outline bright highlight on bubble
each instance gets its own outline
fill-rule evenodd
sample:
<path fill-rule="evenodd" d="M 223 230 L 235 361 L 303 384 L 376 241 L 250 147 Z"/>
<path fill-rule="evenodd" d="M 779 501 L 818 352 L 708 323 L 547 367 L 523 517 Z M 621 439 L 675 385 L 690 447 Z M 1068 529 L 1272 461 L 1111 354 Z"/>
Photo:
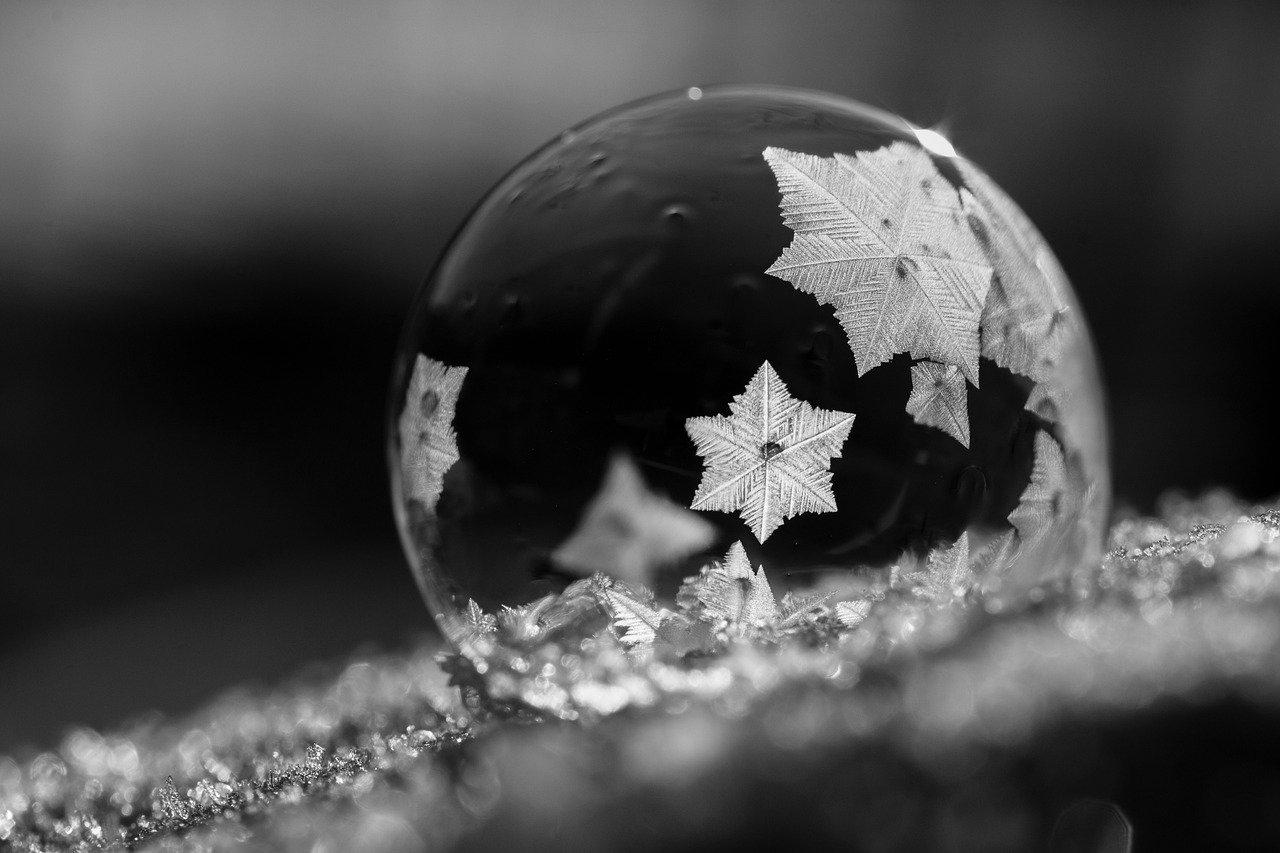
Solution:
<path fill-rule="evenodd" d="M 953 158 L 957 156 L 956 152 L 949 140 L 935 130 L 913 127 L 912 130 L 920 144 L 931 153 L 942 157 Z"/>

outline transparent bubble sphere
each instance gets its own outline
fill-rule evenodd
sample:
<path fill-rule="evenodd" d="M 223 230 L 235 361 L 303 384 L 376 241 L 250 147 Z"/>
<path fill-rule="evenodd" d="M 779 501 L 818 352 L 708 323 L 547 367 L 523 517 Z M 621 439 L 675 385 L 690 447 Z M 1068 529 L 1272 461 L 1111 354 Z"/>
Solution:
<path fill-rule="evenodd" d="M 951 593 L 1017 596 L 1098 555 L 1109 498 L 1104 408 L 1089 335 L 1066 277 L 1038 231 L 994 182 L 939 135 L 843 98 L 792 89 L 729 87 L 667 94 L 618 108 L 567 131 L 521 163 L 486 196 L 457 233 L 415 300 L 393 374 L 389 433 L 394 507 L 415 576 L 443 633 L 464 651 L 610 634 L 624 643 L 653 640 L 655 618 L 682 611 L 711 624 L 776 619 L 804 595 L 816 594 L 850 620 L 867 575 L 910 563 L 926 587 L 943 554 Z"/>

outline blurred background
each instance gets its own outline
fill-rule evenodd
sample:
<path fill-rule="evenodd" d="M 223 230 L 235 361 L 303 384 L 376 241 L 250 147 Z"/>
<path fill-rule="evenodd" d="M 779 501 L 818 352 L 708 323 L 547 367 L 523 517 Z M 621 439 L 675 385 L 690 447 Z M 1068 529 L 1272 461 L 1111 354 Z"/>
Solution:
<path fill-rule="evenodd" d="M 389 366 L 408 303 L 453 229 L 486 189 L 522 157 L 564 127 L 621 102 L 663 90 L 720 82 L 763 82 L 817 88 L 853 97 L 941 131 L 996 178 L 1040 226 L 1073 279 L 1096 337 L 1111 399 L 1114 485 L 1120 505 L 1148 511 L 1161 491 L 1225 486 L 1256 499 L 1280 494 L 1280 456 L 1265 412 L 1275 387 L 1280 294 L 1273 262 L 1280 231 L 1280 7 L 1207 1 L 1172 4 L 725 2 L 328 0 L 0 0 L 0 754 L 26 743 L 50 744 L 69 724 L 112 725 L 149 707 L 180 714 L 234 684 L 274 681 L 310 662 L 372 647 L 397 648 L 430 627 L 393 532 L 383 461 L 384 400 Z"/>

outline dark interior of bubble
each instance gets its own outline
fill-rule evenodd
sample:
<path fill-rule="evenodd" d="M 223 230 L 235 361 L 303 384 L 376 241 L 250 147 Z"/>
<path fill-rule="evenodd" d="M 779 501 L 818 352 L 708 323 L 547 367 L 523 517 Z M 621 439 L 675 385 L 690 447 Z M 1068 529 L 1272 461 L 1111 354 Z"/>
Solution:
<path fill-rule="evenodd" d="M 850 437 L 831 466 L 838 512 L 793 516 L 760 544 L 735 513 L 702 513 L 722 534 L 712 553 L 741 538 L 754 562 L 765 564 L 770 577 L 891 561 L 905 550 L 923 551 L 975 526 L 1003 530 L 1029 479 L 1037 419 L 1023 410 L 1030 383 L 983 359 L 979 387 L 969 389 L 970 448 L 907 415 L 911 360 L 904 354 L 859 376 L 852 352 L 831 307 L 764 273 L 793 237 L 780 216 L 778 186 L 761 153 L 769 145 L 819 155 L 871 149 L 908 135 L 906 128 L 807 96 L 711 92 L 699 102 L 676 97 L 625 110 L 572 132 L 519 167 L 476 210 L 421 293 L 401 360 L 402 372 L 416 352 L 470 369 L 458 402 L 455 424 L 462 461 L 449 474 L 439 508 L 440 534 L 434 555 L 450 581 L 485 606 L 520 603 L 564 585 L 545 571 L 547 555 L 571 533 L 599 484 L 610 452 L 624 448 L 638 463 L 651 488 L 688 507 L 704 467 L 684 427 L 688 417 L 729 414 L 729 404 L 767 359 L 795 397 L 821 408 L 857 414 Z M 688 566 L 674 567 L 658 586 L 672 589 Z"/>

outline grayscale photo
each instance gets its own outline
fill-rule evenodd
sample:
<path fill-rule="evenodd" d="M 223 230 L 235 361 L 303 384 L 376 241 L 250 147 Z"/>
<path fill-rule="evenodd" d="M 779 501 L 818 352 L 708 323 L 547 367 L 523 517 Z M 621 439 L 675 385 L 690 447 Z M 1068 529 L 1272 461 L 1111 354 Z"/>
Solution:
<path fill-rule="evenodd" d="M 1097 853 L 1280 850 L 1280 464 L 1272 401 L 1280 381 L 1280 6 L 1238 3 L 675 0 L 0 0 L 0 853 L 800 850 Z"/>

